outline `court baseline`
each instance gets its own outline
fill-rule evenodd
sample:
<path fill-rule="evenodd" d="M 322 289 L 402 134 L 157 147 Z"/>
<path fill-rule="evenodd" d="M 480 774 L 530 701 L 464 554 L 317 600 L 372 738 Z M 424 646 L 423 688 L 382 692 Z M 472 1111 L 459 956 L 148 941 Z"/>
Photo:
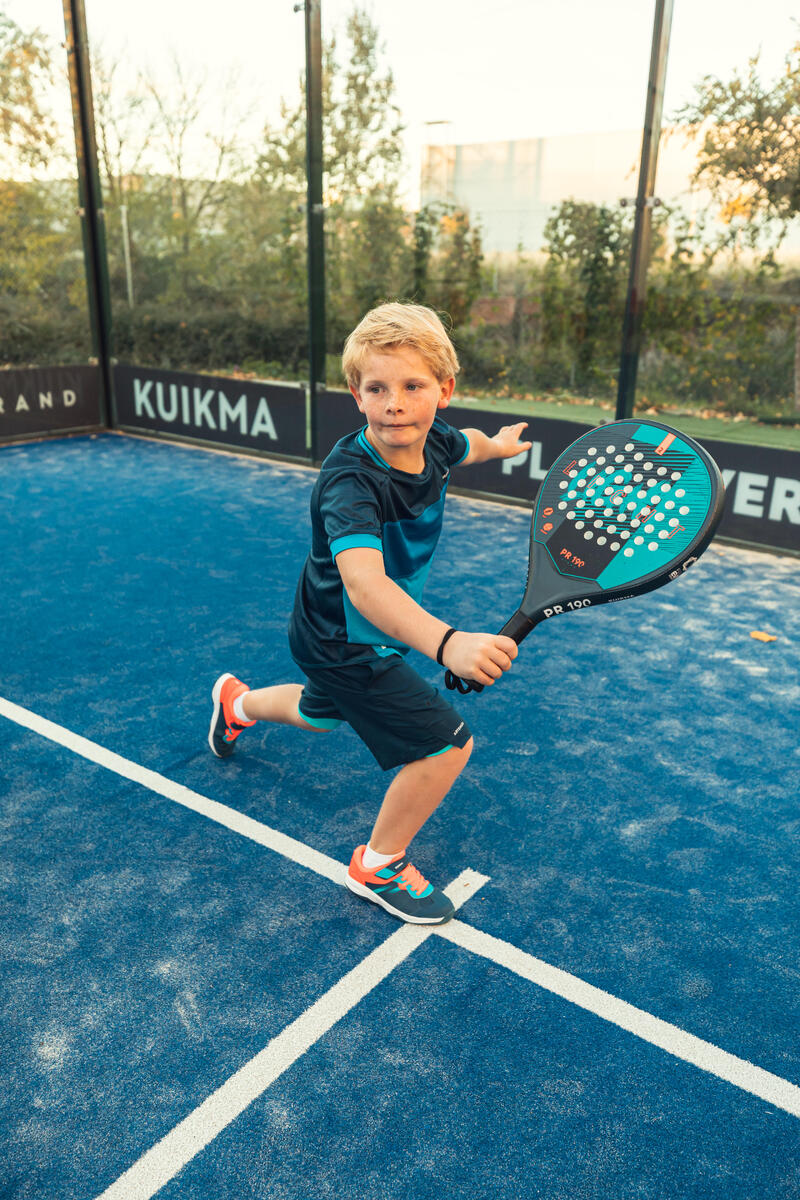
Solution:
<path fill-rule="evenodd" d="M 102 1200 L 142 1200 L 153 1195 L 349 1010 L 433 933 L 523 978 L 680 1059 L 800 1118 L 800 1087 L 683 1030 L 509 944 L 460 921 L 456 920 L 431 929 L 403 925 L 309 1008 L 102 1193 Z M 343 886 L 346 872 L 345 865 L 268 826 L 119 755 L 0 696 L 0 715 L 80 756 L 220 824 Z M 488 878 L 466 869 L 445 889 L 457 908 L 469 899 Z"/>

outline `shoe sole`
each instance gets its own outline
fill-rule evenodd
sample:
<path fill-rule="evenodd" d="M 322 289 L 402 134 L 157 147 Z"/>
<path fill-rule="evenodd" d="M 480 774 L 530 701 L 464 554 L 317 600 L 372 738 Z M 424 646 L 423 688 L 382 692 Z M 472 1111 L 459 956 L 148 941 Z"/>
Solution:
<path fill-rule="evenodd" d="M 212 690 L 212 697 L 214 704 L 213 712 L 209 730 L 208 741 L 210 748 L 215 756 L 222 758 L 228 757 L 228 754 L 221 754 L 215 747 L 213 738 L 219 715 L 221 703 L 221 693 L 222 687 L 228 679 L 235 678 L 229 673 L 225 673 L 218 678 Z M 233 746 L 229 752 L 233 754 Z"/>
<path fill-rule="evenodd" d="M 354 894 L 380 906 L 397 918 L 407 923 L 422 925 L 437 925 L 447 923 L 454 915 L 454 911 L 443 917 L 418 917 L 400 912 L 380 896 L 364 885 L 355 880 L 348 874 L 345 878 L 345 886 Z"/>

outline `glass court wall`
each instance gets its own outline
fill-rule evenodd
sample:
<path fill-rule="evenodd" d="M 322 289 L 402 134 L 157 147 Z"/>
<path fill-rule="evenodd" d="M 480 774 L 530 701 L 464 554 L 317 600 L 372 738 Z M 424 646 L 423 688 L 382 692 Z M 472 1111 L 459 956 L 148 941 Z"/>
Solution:
<path fill-rule="evenodd" d="M 58 4 L 24 6 L 8 4 L 0 10 L 0 112 L 3 128 L 0 156 L 0 364 L 5 368 L 86 363 L 92 354 L 78 200 L 76 161 L 64 40 L 64 21 Z"/>
<path fill-rule="evenodd" d="M 424 301 L 448 315 L 463 364 L 460 391 L 466 402 L 592 420 L 613 415 L 651 44 L 653 3 L 540 0 L 360 6 L 349 0 L 322 0 L 328 384 L 341 385 L 337 360 L 345 334 L 371 304 L 392 297 Z M 307 375 L 306 193 L 303 14 L 291 6 L 142 1 L 134 11 L 86 0 L 113 316 L 113 351 L 117 361 L 247 378 L 301 380 Z M 779 138 L 752 143 L 740 178 L 720 159 L 693 184 L 703 142 L 688 126 L 699 121 L 700 80 L 711 75 L 724 93 L 756 53 L 762 90 L 790 120 L 798 76 L 793 5 L 781 0 L 721 7 L 717 0 L 677 1 L 669 56 L 648 296 L 637 405 L 643 411 L 771 429 L 797 416 L 800 231 L 790 196 L 791 158 L 771 157 Z M 0 356 L 5 364 L 86 361 L 90 353 L 60 0 L 8 0 L 13 36 L 31 39 L 29 113 L 4 157 L 2 317 Z M 759 168 L 766 160 L 785 190 L 758 191 Z M 4 25 L 4 71 L 13 79 L 12 36 Z M 721 125 L 712 105 L 704 129 Z"/>
<path fill-rule="evenodd" d="M 95 116 L 106 216 L 115 354 L 120 361 L 174 369 L 295 378 L 302 373 L 306 350 L 304 113 L 301 86 L 304 58 L 303 16 L 288 5 L 255 5 L 247 0 L 230 0 L 224 5 L 141 2 L 133 14 L 96 0 L 87 0 L 86 6 L 93 65 Z M 284 96 L 292 117 L 284 121 L 281 107 Z"/>

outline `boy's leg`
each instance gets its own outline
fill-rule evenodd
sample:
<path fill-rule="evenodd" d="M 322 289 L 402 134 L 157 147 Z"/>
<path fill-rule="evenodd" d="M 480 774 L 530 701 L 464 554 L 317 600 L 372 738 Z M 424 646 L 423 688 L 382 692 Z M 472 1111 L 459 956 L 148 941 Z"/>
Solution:
<path fill-rule="evenodd" d="M 390 855 L 406 849 L 429 817 L 445 797 L 467 763 L 474 745 L 471 737 L 463 748 L 453 747 L 440 754 L 406 764 L 393 779 L 386 793 L 369 841 L 370 848 L 378 854 Z"/>
<path fill-rule="evenodd" d="M 397 917 L 410 923 L 436 925 L 446 923 L 454 914 L 454 905 L 447 895 L 435 888 L 410 862 L 406 847 L 447 793 L 469 758 L 473 744 L 471 736 L 462 749 L 452 746 L 442 753 L 406 764 L 395 777 L 386 794 L 368 846 L 359 846 L 354 851 L 345 881 L 350 891 L 381 906 Z M 368 849 L 374 852 L 376 860 L 367 866 L 364 856 Z"/>
<path fill-rule="evenodd" d="M 258 720 L 289 725 L 313 731 L 318 728 L 305 720 L 299 712 L 298 704 L 304 689 L 301 684 L 281 684 L 249 691 L 242 696 L 242 710 L 250 721 Z"/>
<path fill-rule="evenodd" d="M 310 715 L 308 721 L 299 710 L 298 703 L 306 688 L 299 684 L 282 684 L 251 691 L 248 686 L 227 672 L 217 679 L 212 692 L 213 708 L 208 739 L 211 750 L 218 757 L 227 759 L 234 751 L 234 743 L 247 726 L 251 726 L 259 720 L 290 725 L 307 730 L 333 729 L 342 723 L 340 718 L 334 717 L 332 708 L 324 700 L 321 708 L 317 697 L 317 707 L 321 709 L 319 719 Z M 314 705 L 313 691 L 306 697 L 306 703 Z"/>

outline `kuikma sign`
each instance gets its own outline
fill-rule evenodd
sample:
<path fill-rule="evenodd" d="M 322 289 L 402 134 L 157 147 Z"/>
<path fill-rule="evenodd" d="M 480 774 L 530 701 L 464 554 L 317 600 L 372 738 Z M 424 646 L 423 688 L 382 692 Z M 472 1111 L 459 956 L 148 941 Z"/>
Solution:
<path fill-rule="evenodd" d="M 305 392 L 296 385 L 264 383 L 237 379 L 118 365 L 114 371 L 117 422 L 120 428 L 155 432 L 217 444 L 295 457 L 305 457 L 306 450 Z"/>

